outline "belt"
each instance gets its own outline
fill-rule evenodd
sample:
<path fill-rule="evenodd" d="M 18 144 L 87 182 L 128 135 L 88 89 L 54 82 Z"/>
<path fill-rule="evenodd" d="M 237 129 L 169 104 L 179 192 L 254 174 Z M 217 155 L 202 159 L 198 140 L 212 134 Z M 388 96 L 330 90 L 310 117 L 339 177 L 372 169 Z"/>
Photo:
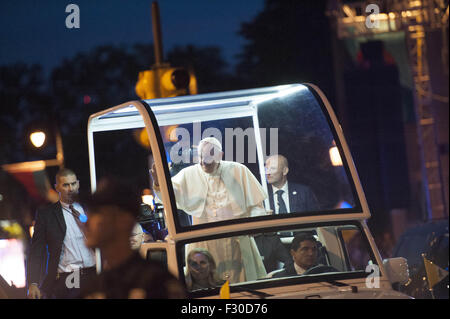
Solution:
<path fill-rule="evenodd" d="M 82 276 L 95 273 L 96 271 L 96 267 L 89 267 L 85 268 L 80 268 L 74 271 L 70 272 L 61 272 L 57 273 L 56 278 L 57 279 L 61 278 L 66 277 L 72 274 L 76 271 L 79 271 L 80 276 Z"/>

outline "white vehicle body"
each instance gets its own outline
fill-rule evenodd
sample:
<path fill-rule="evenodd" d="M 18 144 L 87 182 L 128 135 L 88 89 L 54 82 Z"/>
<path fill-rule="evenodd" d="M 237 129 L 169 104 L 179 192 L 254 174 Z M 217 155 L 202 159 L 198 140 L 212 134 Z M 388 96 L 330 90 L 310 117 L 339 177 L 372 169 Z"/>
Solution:
<path fill-rule="evenodd" d="M 105 162 L 97 158 L 101 153 L 94 143 L 94 133 L 124 131 L 145 128 L 153 161 L 159 177 L 160 193 L 167 235 L 161 240 L 143 243 L 140 250 L 144 256 L 158 256 L 167 261 L 168 269 L 181 280 L 185 279 L 186 266 L 183 253 L 192 242 L 232 238 L 270 233 L 280 234 L 284 230 L 293 233 L 305 229 L 313 232 L 324 248 L 327 264 L 338 271 L 309 275 L 275 279 L 267 272 L 267 277 L 231 283 L 231 298 L 359 298 L 410 298 L 392 289 L 392 283 L 405 283 L 408 279 L 408 271 L 405 259 L 382 260 L 366 222 L 371 216 L 358 175 L 340 125 L 326 97 L 316 86 L 309 84 L 295 84 L 267 88 L 128 102 L 91 115 L 88 124 L 89 159 L 92 191 L 96 189 L 98 174 Z M 329 135 L 327 145 L 336 145 L 342 162 L 335 180 L 343 181 L 347 190 L 343 197 L 336 196 L 335 202 L 342 202 L 345 196 L 351 200 L 349 206 L 334 206 L 324 203 L 324 208 L 305 213 L 297 212 L 283 216 L 275 214 L 200 225 L 182 225 L 177 214 L 176 200 L 170 179 L 168 163 L 169 151 L 164 140 L 162 128 L 186 126 L 195 136 L 196 123 L 211 123 L 218 126 L 232 124 L 235 119 L 247 124 L 255 135 L 257 159 L 252 168 L 264 189 L 268 193 L 264 164 L 264 146 L 260 137 L 262 132 L 261 123 L 270 123 L 271 111 L 287 123 L 277 123 L 281 135 L 296 132 L 296 121 L 289 122 L 299 114 L 305 118 L 303 123 L 318 121 L 319 125 L 311 125 L 310 135 L 319 139 L 324 135 Z M 362 266 L 356 267 L 350 264 L 346 237 L 358 236 L 363 241 L 368 260 L 369 272 Z M 219 287 L 191 292 L 191 298 L 219 298 Z M 333 197 L 339 186 L 332 185 L 322 198 Z M 115 154 L 119 169 L 125 154 Z M 281 237 L 283 243 L 287 248 L 293 237 Z M 327 161 L 326 174 L 335 169 Z M 322 175 L 315 177 L 311 174 L 310 180 L 320 180 Z M 269 207 L 269 200 L 265 199 L 265 207 Z M 311 169 L 322 173 L 320 167 Z M 307 111 L 310 103 L 314 111 Z M 200 140 L 194 136 L 194 145 Z M 144 176 L 147 171 L 136 172 Z M 314 133 L 314 127 L 322 130 Z M 293 163 L 299 156 L 295 153 Z M 316 186 L 319 193 L 322 187 Z M 147 169 L 152 166 L 149 161 Z M 289 138 L 282 141 L 288 143 Z"/>

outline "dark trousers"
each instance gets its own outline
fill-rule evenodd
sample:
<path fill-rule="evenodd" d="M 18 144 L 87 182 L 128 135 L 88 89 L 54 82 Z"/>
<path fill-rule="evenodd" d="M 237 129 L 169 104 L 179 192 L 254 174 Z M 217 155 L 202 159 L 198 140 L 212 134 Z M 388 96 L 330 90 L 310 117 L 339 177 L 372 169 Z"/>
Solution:
<path fill-rule="evenodd" d="M 83 268 L 76 272 L 63 273 L 59 273 L 52 287 L 51 292 L 46 295 L 47 299 L 75 299 L 80 298 L 81 289 L 89 284 L 96 276 L 96 271 L 94 266 L 89 268 Z"/>

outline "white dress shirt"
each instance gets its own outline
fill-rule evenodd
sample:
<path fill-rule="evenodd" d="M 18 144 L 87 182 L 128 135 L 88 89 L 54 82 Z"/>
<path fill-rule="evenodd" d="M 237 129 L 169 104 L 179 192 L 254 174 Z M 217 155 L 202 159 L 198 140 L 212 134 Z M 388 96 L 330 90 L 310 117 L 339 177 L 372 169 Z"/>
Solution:
<path fill-rule="evenodd" d="M 296 272 L 298 275 L 302 275 L 306 270 L 303 268 L 299 266 L 294 262 L 294 267 L 296 271 Z"/>
<path fill-rule="evenodd" d="M 279 214 L 278 195 L 275 193 L 279 190 L 283 190 L 284 191 L 281 197 L 284 201 L 286 206 L 287 212 L 290 213 L 289 197 L 289 193 L 288 182 L 286 181 L 284 185 L 280 188 L 278 188 L 273 185 L 272 186 L 273 195 L 274 205 L 274 210 L 275 214 Z"/>
<path fill-rule="evenodd" d="M 95 254 L 93 250 L 86 247 L 84 234 L 76 222 L 68 204 L 61 202 L 64 219 L 67 227 L 59 262 L 58 268 L 58 272 L 71 272 L 77 269 L 95 266 Z M 85 215 L 84 211 L 81 205 L 77 203 L 73 203 L 74 208 L 82 215 Z"/>

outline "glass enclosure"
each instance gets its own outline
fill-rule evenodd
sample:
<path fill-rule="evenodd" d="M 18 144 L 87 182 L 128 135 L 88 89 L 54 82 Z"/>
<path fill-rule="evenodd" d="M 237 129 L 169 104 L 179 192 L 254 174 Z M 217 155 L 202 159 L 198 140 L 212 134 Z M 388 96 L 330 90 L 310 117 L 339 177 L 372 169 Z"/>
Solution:
<path fill-rule="evenodd" d="M 177 208 L 178 226 L 186 227 L 227 221 L 236 222 L 255 217 L 285 218 L 290 214 L 294 216 L 335 213 L 341 210 L 350 211 L 360 209 L 348 171 L 340 155 L 340 147 L 330 126 L 330 122 L 316 96 L 306 86 L 298 86 L 283 94 L 272 95 L 253 101 L 223 103 L 215 108 L 199 106 L 180 110 L 180 116 L 173 120 L 169 119 L 163 107 L 153 107 L 160 130 L 170 171 Z M 162 202 L 156 188 L 157 201 Z"/>
<path fill-rule="evenodd" d="M 329 275 L 339 278 L 367 278 L 366 266 L 377 264 L 363 230 L 356 224 L 343 223 L 345 224 L 324 224 L 313 227 L 309 226 L 299 226 L 281 229 L 273 229 L 269 231 L 241 234 L 237 235 L 182 242 L 178 247 L 178 254 L 185 256 L 180 260 L 186 285 L 190 291 L 203 290 L 210 288 L 220 287 L 227 280 L 233 285 L 245 283 L 250 284 L 273 284 L 275 280 L 287 278 L 302 278 Z M 235 249 L 238 245 L 242 249 Z"/>
<path fill-rule="evenodd" d="M 139 112 L 135 106 L 125 104 L 91 117 L 89 126 L 91 173 L 91 184 L 105 175 L 111 174 L 125 178 L 142 189 L 142 213 L 141 223 L 150 230 L 153 238 L 163 240 L 167 232 L 167 218 L 172 218 L 177 233 L 217 226 L 253 221 L 317 215 L 330 215 L 340 213 L 363 213 L 350 171 L 342 146 L 323 101 L 310 86 L 297 84 L 276 87 L 142 101 L 146 109 Z M 169 196 L 176 206 L 172 215 L 163 213 L 170 203 L 164 203 L 154 162 L 161 152 L 163 157 L 163 164 L 167 165 Z M 151 148 L 144 122 L 150 119 L 160 134 L 148 133 L 157 137 L 159 145 L 157 150 Z"/>

